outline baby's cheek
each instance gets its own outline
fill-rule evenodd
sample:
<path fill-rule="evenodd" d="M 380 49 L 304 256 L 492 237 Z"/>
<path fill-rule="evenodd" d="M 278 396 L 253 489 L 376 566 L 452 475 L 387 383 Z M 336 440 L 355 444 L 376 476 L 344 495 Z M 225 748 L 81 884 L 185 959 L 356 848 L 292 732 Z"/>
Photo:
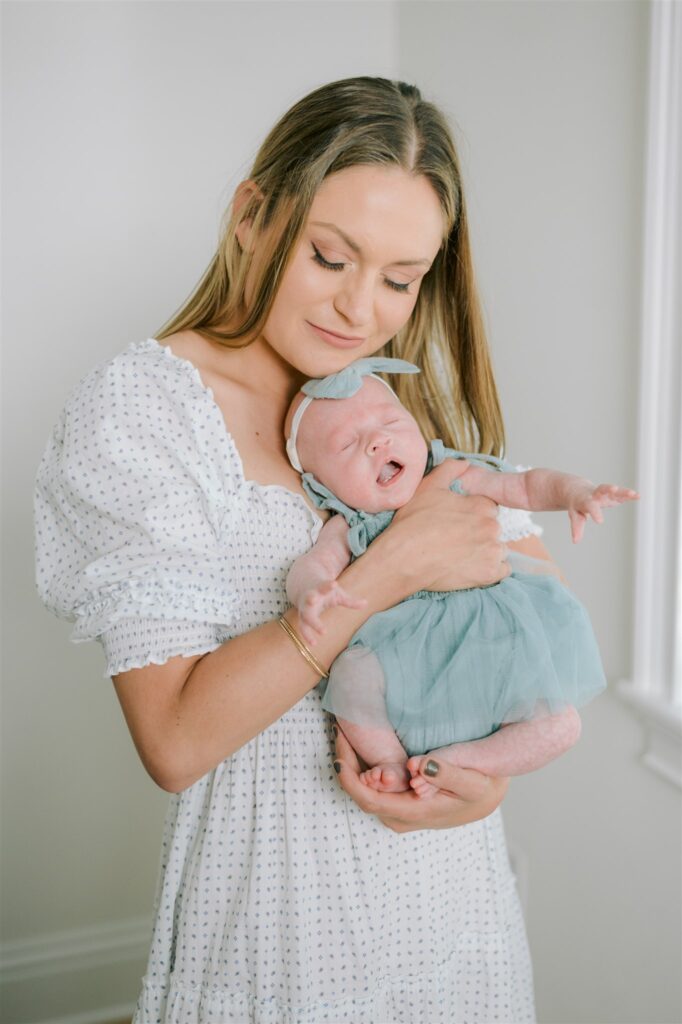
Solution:
<path fill-rule="evenodd" d="M 347 466 L 339 481 L 339 489 L 336 493 L 351 507 L 368 510 L 375 493 L 374 482 L 367 478 L 367 474 L 360 471 L 357 466 Z M 342 497 L 343 493 L 347 497 Z"/>

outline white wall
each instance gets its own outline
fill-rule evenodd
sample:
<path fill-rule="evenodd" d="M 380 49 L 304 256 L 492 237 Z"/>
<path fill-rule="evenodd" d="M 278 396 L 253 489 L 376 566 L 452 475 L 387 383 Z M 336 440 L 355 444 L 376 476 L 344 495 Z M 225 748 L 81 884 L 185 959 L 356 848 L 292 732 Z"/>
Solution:
<path fill-rule="evenodd" d="M 399 4 L 400 73 L 437 98 L 458 124 L 477 263 L 507 424 L 509 457 L 525 464 L 558 466 L 593 478 L 634 485 L 647 57 L 648 3 L 488 2 Z M 529 934 L 534 958 L 539 1018 L 546 1024 L 680 1022 L 680 793 L 639 765 L 640 729 L 611 690 L 584 711 L 584 734 L 577 748 L 543 771 L 514 781 L 504 805 L 508 836 L 527 861 Z M 610 684 L 628 675 L 631 660 L 634 509 L 613 510 L 601 530 L 589 525 L 582 545 L 572 547 L 565 516 L 540 515 L 547 545 L 592 616 Z"/>
<path fill-rule="evenodd" d="M 513 458 L 633 482 L 647 4 L 642 3 L 404 2 L 396 3 L 7 3 L 3 4 L 5 101 L 4 518 L 4 937 L 25 975 L 7 987 L 5 1011 L 17 1023 L 135 999 L 143 961 L 166 797 L 147 778 L 135 753 L 97 646 L 67 644 L 69 626 L 52 618 L 37 601 L 32 581 L 31 490 L 42 446 L 70 388 L 92 365 L 156 330 L 187 294 L 212 256 L 220 215 L 265 132 L 294 100 L 324 81 L 366 72 L 414 81 L 458 122 L 478 264 Z M 638 765 L 638 725 L 614 697 L 606 695 L 588 709 L 580 747 L 543 772 L 515 782 L 505 804 L 508 832 L 528 863 L 530 932 L 542 1022 L 585 1023 L 679 1021 L 675 974 L 679 954 L 679 805 L 676 794 Z M 547 543 L 592 614 L 610 679 L 626 675 L 630 657 L 633 513 L 622 508 L 574 550 L 560 517 L 544 517 Z M 92 967 L 87 976 L 29 973 L 44 937 L 48 967 L 60 967 L 55 950 L 74 950 L 61 967 L 81 965 L 93 938 L 117 945 L 111 922 L 120 924 L 121 963 Z"/>

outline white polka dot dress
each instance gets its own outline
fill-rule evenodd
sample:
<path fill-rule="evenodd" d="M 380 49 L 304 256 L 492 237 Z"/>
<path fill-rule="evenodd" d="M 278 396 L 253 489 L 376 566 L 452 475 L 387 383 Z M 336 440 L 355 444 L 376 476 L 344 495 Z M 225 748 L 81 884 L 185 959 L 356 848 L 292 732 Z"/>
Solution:
<path fill-rule="evenodd" d="M 365 813 L 341 790 L 334 769 L 330 722 L 314 689 L 276 722 L 184 792 L 171 796 L 164 831 L 151 947 L 133 1024 L 517 1024 L 534 1021 L 531 969 L 517 891 L 509 865 L 499 810 L 480 822 L 453 829 L 395 834 Z M 74 622 L 73 641 L 100 639 L 106 652 L 106 676 L 178 655 L 204 652 L 279 615 L 286 607 L 285 578 L 292 561 L 314 543 L 322 522 L 302 497 L 278 485 L 263 486 L 244 479 L 240 458 L 213 397 L 193 366 L 153 339 L 138 342 L 89 373 L 71 394 L 48 443 L 37 475 L 35 501 L 37 583 L 41 598 L 53 612 Z M 501 514 L 505 540 L 538 531 L 525 512 Z"/>

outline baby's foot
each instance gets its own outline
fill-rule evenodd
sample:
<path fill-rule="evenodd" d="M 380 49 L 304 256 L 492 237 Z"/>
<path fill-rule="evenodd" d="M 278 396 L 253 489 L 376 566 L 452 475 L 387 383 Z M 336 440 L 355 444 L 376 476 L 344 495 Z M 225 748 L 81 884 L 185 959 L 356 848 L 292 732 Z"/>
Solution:
<path fill-rule="evenodd" d="M 405 763 L 384 763 L 376 766 L 360 774 L 361 780 L 369 787 L 381 792 L 402 792 L 409 789 L 410 774 L 407 769 Z"/>

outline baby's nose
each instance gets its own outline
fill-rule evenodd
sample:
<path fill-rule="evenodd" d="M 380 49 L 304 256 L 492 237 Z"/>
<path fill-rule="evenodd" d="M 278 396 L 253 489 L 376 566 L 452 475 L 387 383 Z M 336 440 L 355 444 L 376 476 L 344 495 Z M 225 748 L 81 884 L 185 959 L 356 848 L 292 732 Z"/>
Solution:
<path fill-rule="evenodd" d="M 367 447 L 368 454 L 373 454 L 378 450 L 387 446 L 390 442 L 389 436 L 385 432 L 380 434 L 377 434 L 372 437 Z"/>

